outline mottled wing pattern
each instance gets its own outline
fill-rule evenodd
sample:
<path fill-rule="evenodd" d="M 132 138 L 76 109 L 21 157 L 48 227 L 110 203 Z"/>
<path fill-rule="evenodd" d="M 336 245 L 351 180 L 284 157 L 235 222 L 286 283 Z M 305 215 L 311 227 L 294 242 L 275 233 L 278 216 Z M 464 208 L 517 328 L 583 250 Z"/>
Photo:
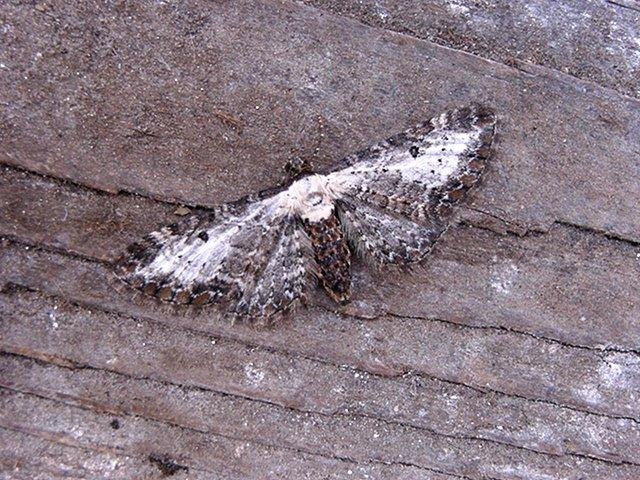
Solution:
<path fill-rule="evenodd" d="M 303 300 L 310 275 L 317 278 L 331 297 L 342 304 L 350 299 L 351 250 L 377 264 L 406 264 L 420 260 L 449 225 L 452 209 L 479 180 L 490 152 L 495 126 L 494 114 L 482 107 L 473 106 L 446 113 L 348 157 L 323 175 L 310 175 L 299 178 L 288 187 L 262 193 L 221 207 L 152 233 L 140 242 L 132 245 L 117 264 L 117 274 L 124 281 L 148 294 L 169 302 L 200 305 L 214 301 L 225 305 L 227 311 L 241 316 L 263 318 L 287 309 L 297 300 Z"/>
<path fill-rule="evenodd" d="M 244 316 L 267 317 L 276 312 L 286 310 L 295 300 L 304 300 L 305 285 L 314 268 L 313 251 L 298 219 L 278 204 L 280 197 L 276 196 L 263 200 L 250 199 L 224 206 L 209 214 L 193 216 L 182 222 L 150 234 L 140 242 L 132 245 L 118 263 L 117 274 L 124 281 L 148 294 L 173 303 L 201 305 L 212 302 L 226 303 L 228 311 Z"/>
<path fill-rule="evenodd" d="M 338 214 L 351 246 L 362 258 L 381 263 L 411 263 L 423 257 L 448 226 L 452 209 L 479 180 L 489 156 L 495 128 L 495 118 L 491 111 L 478 105 L 451 111 L 414 127 L 346 158 L 341 163 L 342 168 L 328 174 L 329 185 L 341 195 L 336 201 Z"/>

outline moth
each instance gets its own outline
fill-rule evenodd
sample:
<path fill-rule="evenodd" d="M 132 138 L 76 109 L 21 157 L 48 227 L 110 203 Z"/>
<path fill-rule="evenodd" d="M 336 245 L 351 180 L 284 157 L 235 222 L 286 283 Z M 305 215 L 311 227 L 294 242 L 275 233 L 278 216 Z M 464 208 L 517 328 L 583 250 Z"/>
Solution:
<path fill-rule="evenodd" d="M 341 304 L 348 302 L 351 294 L 351 264 L 355 257 L 373 265 L 408 265 L 423 259 L 450 224 L 454 208 L 480 180 L 490 156 L 496 121 L 492 111 L 478 104 L 446 112 L 345 158 L 329 169 L 316 172 L 303 171 L 284 186 L 261 192 L 215 208 L 154 232 L 130 246 L 116 264 L 116 275 L 134 288 L 167 302 L 197 305 L 218 303 L 224 312 L 237 316 L 265 319 L 305 302 L 310 285 L 317 281 L 331 298 Z"/>

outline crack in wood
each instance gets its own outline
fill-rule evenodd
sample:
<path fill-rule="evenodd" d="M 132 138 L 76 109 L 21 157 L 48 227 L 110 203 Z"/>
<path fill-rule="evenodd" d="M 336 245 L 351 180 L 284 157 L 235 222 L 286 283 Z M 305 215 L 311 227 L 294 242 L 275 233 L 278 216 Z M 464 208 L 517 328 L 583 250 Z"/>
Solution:
<path fill-rule="evenodd" d="M 221 391 L 197 385 L 176 383 L 164 379 L 141 376 L 136 376 L 115 370 L 98 367 L 64 358 L 53 358 L 49 355 L 40 355 L 36 352 L 17 351 L 10 346 L 4 350 L 5 354 L 25 357 L 35 361 L 49 362 L 64 368 L 78 368 L 108 372 L 128 378 L 147 381 L 210 392 L 217 394 L 231 396 L 287 409 L 293 411 L 328 416 L 358 417 L 367 418 L 392 425 L 400 425 L 405 427 L 428 431 L 433 434 L 456 439 L 472 441 L 484 441 L 547 455 L 554 455 L 551 453 L 507 442 L 501 442 L 490 438 L 448 434 L 421 425 L 378 417 L 361 412 L 348 414 L 337 410 L 326 412 L 310 409 L 296 408 L 269 400 L 240 394 L 236 392 Z M 629 417 L 617 416 L 596 412 L 592 412 L 556 402 L 532 398 L 513 393 L 509 393 L 489 388 L 480 388 L 431 375 L 415 372 L 408 370 L 397 375 L 387 376 L 350 366 L 350 370 L 377 377 L 394 380 L 409 375 L 426 378 L 466 388 L 483 393 L 488 392 L 521 399 L 525 401 L 548 404 L 580 413 L 615 419 L 623 419 L 638 423 L 636 419 Z M 272 353 L 286 355 L 339 368 L 344 366 L 326 360 L 290 352 L 241 341 L 237 339 L 214 335 L 198 330 L 179 326 L 177 330 L 184 330 L 194 334 L 216 339 L 237 343 L 244 347 L 257 348 Z M 143 319 L 151 323 L 166 325 L 162 322 L 153 319 L 141 317 L 132 317 L 116 311 L 107 310 L 98 305 L 88 305 L 63 299 L 73 305 L 83 308 L 90 308 L 136 320 Z M 567 452 L 567 454 L 585 458 L 589 458 L 614 464 L 619 463 L 605 458 L 574 452 Z M 55 298 L 62 298 L 51 294 L 42 293 L 37 290 L 18 286 L 17 288 Z M 619 464 L 626 464 L 635 465 L 631 462 L 623 462 Z"/>
<path fill-rule="evenodd" d="M 633 247 L 640 246 L 640 241 L 632 238 L 625 237 L 600 229 L 563 220 L 554 220 L 547 226 L 543 227 L 539 226 L 535 227 L 523 225 L 515 221 L 504 218 L 496 214 L 471 206 L 464 206 L 465 209 L 479 213 L 500 221 L 509 226 L 514 226 L 516 229 L 505 229 L 504 234 L 518 238 L 523 238 L 550 234 L 556 226 L 563 226 L 590 235 L 603 237 L 611 241 L 629 245 Z M 471 220 L 462 218 L 462 222 L 471 227 L 494 233 L 498 236 L 503 234 L 487 226 L 475 223 Z"/>
<path fill-rule="evenodd" d="M 443 433 L 430 428 L 399 421 L 392 421 L 384 418 L 362 413 L 354 413 L 350 414 L 339 412 L 326 413 L 314 410 L 298 409 L 264 400 L 193 385 L 177 383 L 143 376 L 136 376 L 110 369 L 101 368 L 68 360 L 62 363 L 51 363 L 56 367 L 72 370 L 86 370 L 111 374 L 124 378 L 176 387 L 196 391 L 202 391 L 225 397 L 233 397 L 252 402 L 260 403 L 298 413 L 303 413 L 325 417 L 366 418 L 388 425 L 399 426 L 413 430 L 424 431 L 434 435 L 459 440 L 475 442 L 484 442 L 519 449 L 537 454 L 553 457 L 562 457 L 566 455 L 612 465 L 629 466 L 640 466 L 640 463 L 621 460 L 616 461 L 594 455 L 569 451 L 559 454 L 534 449 L 519 445 L 487 438 Z M 233 440 L 251 442 L 263 446 L 275 448 L 283 448 L 297 452 L 337 459 L 360 464 L 365 464 L 349 457 L 335 456 L 330 457 L 311 450 L 294 447 L 284 447 L 280 444 L 274 444 L 258 441 L 253 438 L 238 437 L 210 430 L 204 430 L 183 425 L 163 419 L 134 413 L 120 407 L 108 407 L 103 404 L 97 405 L 92 402 L 87 403 L 84 399 L 65 395 L 53 390 L 54 395 L 63 396 L 49 396 L 46 391 L 21 388 L 15 385 L 0 381 L 0 387 L 25 394 L 47 399 L 86 410 L 94 412 L 133 417 L 156 422 L 183 429 L 205 434 L 212 434 Z M 50 361 L 37 355 L 31 357 L 28 352 L 16 353 L 0 349 L 0 355 L 18 358 L 38 363 L 48 367 Z M 381 463 L 405 465 L 428 469 L 432 468 L 411 463 L 379 460 Z M 439 473 L 456 474 L 434 470 Z"/>
<path fill-rule="evenodd" d="M 118 449 L 108 449 L 102 446 L 89 446 L 79 443 L 71 441 L 69 437 L 63 437 L 58 434 L 35 429 L 25 428 L 23 426 L 14 424 L 5 424 L 0 426 L 0 430 L 20 433 L 27 436 L 39 439 L 55 444 L 91 453 L 107 453 L 125 458 L 136 459 L 144 461 L 148 460 L 138 455 L 130 455 L 125 453 Z M 200 468 L 196 468 L 188 467 L 193 471 L 214 475 L 219 474 L 217 472 Z"/>
<path fill-rule="evenodd" d="M 570 451 L 558 454 L 498 440 L 480 436 L 458 435 L 446 433 L 427 427 L 407 422 L 395 421 L 361 412 L 355 413 L 346 413 L 339 411 L 328 413 L 305 409 L 297 409 L 279 404 L 268 402 L 268 406 L 289 410 L 294 412 L 327 417 L 340 417 L 349 419 L 358 418 L 365 418 L 391 426 L 399 426 L 410 430 L 425 431 L 430 434 L 451 439 L 500 445 L 552 457 L 561 457 L 566 455 L 618 465 L 640 466 L 640 463 L 620 460 L 616 461 L 602 457 Z M 144 377 L 133 376 L 116 370 L 102 368 L 67 360 L 60 362 L 51 359 L 49 355 L 41 355 L 37 352 L 29 351 L 11 351 L 0 349 L 0 356 L 24 359 L 48 367 L 52 366 L 72 370 L 87 370 L 102 373 L 107 373 L 123 378 L 177 387 L 187 390 L 203 391 L 224 397 L 228 396 L 252 402 L 265 403 L 251 397 L 247 397 L 191 385 L 182 384 Z M 0 386 L 26 394 L 32 394 L 61 402 L 73 406 L 81 406 L 86 409 L 98 412 L 104 412 L 116 415 L 127 415 L 189 429 L 193 428 L 159 418 L 133 413 L 120 407 L 112 407 L 89 401 L 80 397 L 70 396 L 52 389 L 53 396 L 49 395 L 47 390 L 37 389 L 25 389 L 8 382 L 3 382 L 0 378 Z M 241 437 L 233 437 L 210 430 L 192 429 L 202 433 L 211 433 L 225 437 L 243 441 L 255 441 L 251 438 Z M 275 447 L 279 445 L 265 443 L 262 445 Z M 312 450 L 306 453 L 315 454 Z"/>
<path fill-rule="evenodd" d="M 585 345 L 570 343 L 566 341 L 540 335 L 534 333 L 498 325 L 475 325 L 467 323 L 459 323 L 440 318 L 406 315 L 387 310 L 381 314 L 371 317 L 365 317 L 343 312 L 337 312 L 341 315 L 367 321 L 376 320 L 384 320 L 385 316 L 396 318 L 431 321 L 452 325 L 462 328 L 481 330 L 491 330 L 526 336 L 543 342 L 599 353 L 619 353 L 636 355 L 640 356 L 640 350 L 623 348 L 610 346 L 592 347 Z M 68 251 L 58 247 L 46 245 L 34 242 L 28 242 L 12 236 L 5 235 L 1 237 L 18 246 L 24 246 L 39 251 L 59 255 L 90 264 L 97 264 L 108 268 L 112 268 L 113 262 L 103 260 L 90 256 Z M 337 313 L 321 305 L 315 305 L 320 309 L 329 313 Z M 4 285 L 0 285 L 0 292 L 6 288 L 11 288 L 11 281 Z M 22 287 L 29 289 L 28 285 Z M 127 315 L 125 312 L 120 314 Z M 474 226 L 474 228 L 483 228 Z"/>
<path fill-rule="evenodd" d="M 78 301 L 27 286 L 14 283 L 8 283 L 10 293 L 17 293 L 21 289 L 48 297 L 57 298 L 83 309 L 97 310 L 107 314 L 114 314 L 134 321 L 143 320 L 147 322 L 184 331 L 207 338 L 236 343 L 242 346 L 260 350 L 270 353 L 279 354 L 295 358 L 299 358 L 338 368 L 344 368 L 344 364 L 338 364 L 322 358 L 305 355 L 299 352 L 283 349 L 279 349 L 229 336 L 215 335 L 209 332 L 188 327 L 169 325 L 164 322 L 145 315 L 133 316 L 117 309 L 109 309 L 98 303 Z M 581 408 L 549 400 L 529 397 L 512 392 L 508 392 L 489 387 L 479 387 L 422 372 L 416 372 L 412 370 L 404 370 L 398 374 L 387 375 L 377 372 L 368 371 L 354 366 L 347 366 L 351 371 L 364 373 L 373 377 L 388 379 L 394 379 L 405 377 L 409 374 L 471 389 L 481 393 L 489 392 L 521 399 L 528 401 L 552 405 L 581 413 L 594 415 L 612 419 L 628 420 L 640 425 L 640 419 L 633 417 L 605 413 Z"/>
<path fill-rule="evenodd" d="M 572 348 L 579 349 L 599 354 L 612 353 L 620 353 L 640 356 L 640 350 L 630 349 L 624 349 L 616 347 L 605 346 L 601 347 L 593 347 L 577 344 L 539 335 L 533 333 L 498 325 L 479 325 L 459 323 L 440 318 L 401 314 L 386 310 L 380 315 L 372 318 L 368 317 L 361 317 L 349 314 L 348 316 L 358 319 L 365 320 L 384 320 L 386 316 L 398 319 L 403 319 L 418 320 L 441 323 L 468 329 L 496 331 L 512 334 L 526 336 L 543 342 L 560 345 L 567 348 Z"/>
<path fill-rule="evenodd" d="M 473 51 L 465 50 L 454 46 L 437 36 L 426 37 L 407 27 L 394 23 L 368 21 L 364 18 L 348 15 L 342 15 L 334 11 L 304 2 L 305 6 L 310 9 L 326 13 L 338 18 L 371 28 L 377 29 L 394 34 L 408 37 L 415 41 L 427 43 L 462 54 L 493 64 L 517 71 L 529 77 L 538 77 L 547 72 L 551 73 L 557 77 L 588 85 L 592 85 L 607 91 L 614 92 L 618 95 L 635 103 L 640 102 L 640 100 L 619 89 L 588 79 L 579 77 L 568 72 L 539 63 L 529 62 L 514 58 L 510 61 L 502 61 L 482 55 Z M 632 10 L 640 11 L 640 6 L 633 0 L 604 0 L 608 3 Z M 540 72 L 531 71 L 531 69 L 525 69 L 525 66 L 530 66 L 540 70 Z"/>
<path fill-rule="evenodd" d="M 138 418 L 144 421 L 161 424 L 180 429 L 185 431 L 208 435 L 212 435 L 234 441 L 246 443 L 250 443 L 271 449 L 291 451 L 303 455 L 314 456 L 358 466 L 377 464 L 389 466 L 395 466 L 410 467 L 469 480 L 474 480 L 474 478 L 409 462 L 391 461 L 371 458 L 365 461 L 358 461 L 349 457 L 334 455 L 328 455 L 302 448 L 281 445 L 274 445 L 251 438 L 240 437 L 189 427 L 165 420 L 161 420 L 120 410 L 119 415 L 134 418 Z M 63 400 L 30 391 L 24 391 L 10 386 L 0 385 L 0 390 L 5 390 L 37 398 L 94 413 L 100 413 L 80 403 L 70 403 Z M 492 477 L 482 476 L 490 480 L 500 480 Z M 152 380 L 140 376 L 140 380 Z M 12 428 L 1 424 L 0 428 Z M 92 369 L 94 367 L 81 367 Z M 116 452 L 122 453 L 121 449 Z M 116 372 L 106 370 L 112 373 Z M 208 470 L 200 470 L 208 472 Z"/>
<path fill-rule="evenodd" d="M 186 201 L 171 200 L 146 193 L 132 192 L 122 190 L 116 193 L 88 186 L 74 180 L 63 178 L 29 169 L 16 165 L 0 161 L 0 167 L 38 177 L 67 188 L 71 187 L 90 194 L 107 197 L 131 197 L 151 200 L 160 203 L 180 207 L 186 206 L 198 210 L 210 210 L 218 205 L 201 205 Z M 537 234 L 548 234 L 555 225 L 559 225 L 574 228 L 585 233 L 603 237 L 609 240 L 622 242 L 634 246 L 640 246 L 640 240 L 628 238 L 596 228 L 585 225 L 581 225 L 562 220 L 554 220 L 549 227 L 543 229 L 524 226 L 513 220 L 506 219 L 500 216 L 466 204 L 463 209 L 477 212 L 491 217 L 508 225 L 513 225 L 525 230 L 523 234 L 517 234 L 507 230 L 507 233 L 518 237 L 525 237 Z M 500 234 L 490 228 L 466 221 L 467 224 L 475 228 Z"/>
<path fill-rule="evenodd" d="M 607 3 L 624 8 L 640 12 L 640 5 L 637 1 L 631 0 L 606 0 Z"/>

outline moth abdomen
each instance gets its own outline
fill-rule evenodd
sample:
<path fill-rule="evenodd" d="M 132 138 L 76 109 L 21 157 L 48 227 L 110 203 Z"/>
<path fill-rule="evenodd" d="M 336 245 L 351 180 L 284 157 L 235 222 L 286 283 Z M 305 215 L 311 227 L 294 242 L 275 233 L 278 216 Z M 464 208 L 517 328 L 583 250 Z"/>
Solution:
<path fill-rule="evenodd" d="M 317 267 L 317 272 L 320 283 L 330 296 L 339 303 L 344 303 L 348 301 L 350 296 L 351 278 L 350 272 L 351 258 L 351 253 L 347 245 L 342 226 L 334 209 L 328 217 L 315 222 L 304 221 L 303 226 L 311 242 Z"/>

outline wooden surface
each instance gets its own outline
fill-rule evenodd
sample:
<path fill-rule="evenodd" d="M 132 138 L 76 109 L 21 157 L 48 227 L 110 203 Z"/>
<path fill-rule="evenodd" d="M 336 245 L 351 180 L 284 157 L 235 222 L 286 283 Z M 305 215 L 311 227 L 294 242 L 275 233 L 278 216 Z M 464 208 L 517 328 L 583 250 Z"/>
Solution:
<path fill-rule="evenodd" d="M 640 479 L 640 152 L 640 11 L 635 0 L 497 2 L 432 0 L 339 2 L 319 0 L 189 2 L 10 2 L 2 6 L 0 158 L 0 479 L 457 479 Z M 490 104 L 500 117 L 496 152 L 484 181 L 422 268 L 413 273 L 373 272 L 356 263 L 352 305 L 339 313 L 320 291 L 313 292 L 311 308 L 269 328 L 221 323 L 211 310 L 184 310 L 138 296 L 114 279 L 109 265 L 126 245 L 157 226 L 175 220 L 177 206 L 206 207 L 278 184 L 286 158 L 301 153 L 321 166 L 440 111 L 472 102 Z"/>

